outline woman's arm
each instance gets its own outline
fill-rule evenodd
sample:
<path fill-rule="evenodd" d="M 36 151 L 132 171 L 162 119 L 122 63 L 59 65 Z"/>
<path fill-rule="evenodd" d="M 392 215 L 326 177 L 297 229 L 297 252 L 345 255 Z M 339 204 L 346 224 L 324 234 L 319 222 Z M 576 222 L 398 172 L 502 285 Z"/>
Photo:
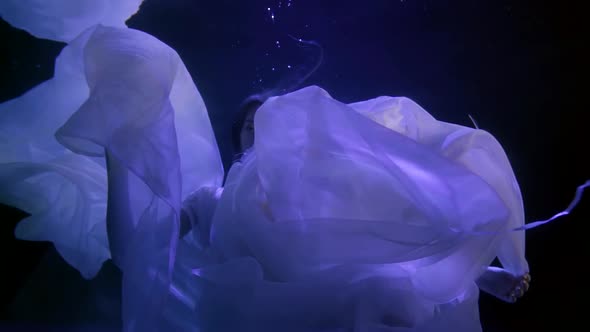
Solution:
<path fill-rule="evenodd" d="M 113 262 L 121 269 L 126 250 L 126 245 L 134 229 L 128 190 L 128 170 L 113 156 L 109 152 L 105 150 L 106 161 L 107 165 L 108 187 L 107 210 L 107 233 L 109 245 Z"/>

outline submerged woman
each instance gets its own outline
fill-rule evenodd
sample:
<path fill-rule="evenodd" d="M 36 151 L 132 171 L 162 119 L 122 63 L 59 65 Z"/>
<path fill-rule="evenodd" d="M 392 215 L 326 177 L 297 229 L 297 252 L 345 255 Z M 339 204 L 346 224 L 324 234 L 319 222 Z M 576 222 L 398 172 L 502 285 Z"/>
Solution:
<path fill-rule="evenodd" d="M 357 226 L 351 218 L 325 221 L 320 218 L 303 218 L 298 220 L 308 230 L 292 229 L 289 220 L 283 219 L 288 236 L 279 241 L 292 244 L 283 246 L 271 243 L 269 248 L 259 244 L 285 234 L 281 231 L 260 237 L 243 236 L 252 229 L 242 229 L 252 220 L 279 221 L 271 209 L 269 203 L 272 198 L 260 197 L 241 209 L 241 203 L 233 200 L 259 194 L 250 190 L 259 186 L 261 182 L 248 180 L 249 170 L 259 174 L 252 166 L 256 161 L 254 114 L 264 103 L 264 99 L 251 98 L 245 102 L 233 128 L 233 145 L 241 159 L 235 162 L 227 182 L 232 194 L 219 188 L 205 188 L 190 196 L 184 203 L 183 216 L 192 224 L 198 247 L 210 249 L 216 237 L 211 231 L 211 223 L 226 231 L 218 250 L 229 252 L 227 256 L 262 258 L 267 267 L 257 265 L 261 262 L 249 261 L 254 266 L 243 265 L 244 271 L 236 271 L 230 263 L 227 274 L 247 275 L 244 270 L 261 268 L 258 282 L 249 291 L 259 295 L 248 302 L 248 307 L 238 310 L 243 314 L 250 311 L 246 317 L 256 317 L 256 324 L 249 326 L 254 330 L 274 329 L 295 330 L 303 329 L 312 331 L 356 326 L 361 329 L 376 326 L 383 328 L 406 327 L 421 331 L 443 327 L 468 331 L 477 330 L 477 292 L 471 289 L 469 278 L 461 279 L 470 269 L 480 288 L 506 301 L 513 302 L 526 291 L 530 278 L 526 272 L 519 275 L 497 268 L 484 269 L 498 253 L 498 245 L 503 240 L 501 232 L 478 234 L 473 232 L 471 239 L 439 239 L 448 242 L 443 246 L 426 242 L 417 244 L 400 243 L 411 248 L 381 247 L 385 251 L 389 249 L 392 255 L 389 262 L 379 264 L 369 263 L 382 253 L 374 252 L 374 257 L 358 255 L 335 243 L 334 248 L 322 248 L 315 244 L 292 242 L 291 237 L 303 236 L 305 241 L 328 242 L 344 230 L 348 233 L 346 246 L 355 250 L 371 250 L 357 244 L 355 239 L 369 245 L 372 240 L 364 238 L 365 224 L 371 224 L 370 220 L 359 219 Z M 273 258 L 272 251 L 280 248 L 313 256 L 328 251 L 336 261 L 349 254 L 348 262 L 321 264 L 297 277 L 305 268 L 297 265 L 280 267 L 271 265 L 289 265 L 279 260 L 290 259 L 306 261 L 304 257 L 294 257 L 290 254 Z M 380 111 L 398 112 L 401 105 L 407 110 L 416 106 L 410 100 L 394 98 L 380 98 L 388 107 L 370 110 L 374 120 Z M 395 230 L 384 228 L 384 234 L 400 231 L 417 239 L 431 231 L 426 227 L 413 230 L 393 224 Z M 217 214 L 225 216 L 213 218 L 212 209 L 222 197 L 229 196 L 226 203 L 233 207 Z M 307 88 L 292 95 L 307 93 L 306 98 L 330 98 L 325 93 L 315 88 Z M 429 276 L 442 277 L 440 272 L 453 268 L 448 279 L 433 287 L 426 287 L 434 281 Z M 333 231 L 320 235 L 311 223 L 326 224 Z M 202 324 L 216 316 L 207 311 L 198 321 Z M 231 321 L 246 329 L 247 323 L 232 316 Z M 353 106 L 362 113 L 362 106 L 374 104 L 375 100 Z M 484 256 L 471 259 L 465 257 L 469 251 Z M 411 251 L 424 250 L 429 254 L 416 254 L 415 259 Z M 222 290 L 212 302 L 222 302 Z M 518 264 L 519 260 L 508 256 L 508 263 Z M 422 110 L 414 108 L 415 116 L 424 115 Z M 233 242 L 239 243 L 238 248 L 224 246 Z M 290 128 L 306 130 L 305 126 L 297 127 L 290 123 Z M 212 330 L 224 330 L 232 327 L 225 325 Z M 237 305 L 231 294 L 227 302 Z M 297 324 L 304 317 L 307 327 Z M 314 191 L 308 190 L 304 194 L 315 195 Z M 328 204 L 317 204 L 324 207 L 334 203 L 328 200 Z M 406 308 L 407 313 L 399 313 L 400 308 Z M 356 204 L 345 197 L 348 205 Z M 355 317 L 348 322 L 342 317 Z M 341 317 L 336 313 L 349 312 Z M 354 231 L 345 229 L 354 225 Z M 507 243 L 514 248 L 519 244 Z M 202 270 L 198 276 L 207 275 Z M 296 184 L 289 189 L 298 189 Z M 504 227 L 501 222 L 495 227 Z M 349 294 L 341 297 L 334 294 Z M 250 152 L 242 155 L 254 145 Z M 281 123 L 273 120 L 272 125 Z M 441 290 L 448 290 L 446 296 Z M 259 309 L 252 313 L 252 307 Z M 298 144 L 293 139 L 290 144 Z M 284 128 L 286 134 L 289 128 Z"/>
<path fill-rule="evenodd" d="M 90 278 L 109 255 L 123 272 L 123 318 L 125 331 L 395 331 L 403 328 L 413 331 L 480 331 L 476 286 L 510 302 L 528 287 L 528 266 L 524 257 L 524 231 L 515 231 L 524 225 L 522 198 L 511 167 L 499 143 L 487 132 L 437 121 L 410 99 L 385 97 L 347 105 L 331 98 L 327 92 L 315 86 L 254 103 L 247 109 L 237 142 L 243 155 L 230 170 L 222 190 L 223 169 L 203 101 L 176 52 L 149 35 L 132 29 L 92 26 L 70 42 L 57 60 L 55 77 L 14 102 L 2 106 L 6 117 L 0 128 L 6 139 L 0 166 L 3 200 L 34 215 L 20 231 L 27 238 L 52 240 L 65 259 Z M 487 268 L 496 256 L 506 270 Z M 23 142 L 35 148 L 32 153 L 21 153 Z M 32 226 L 44 220 L 43 232 Z M 40 120 L 32 125 L 26 116 Z M 55 132 L 57 141 L 48 140 Z"/>

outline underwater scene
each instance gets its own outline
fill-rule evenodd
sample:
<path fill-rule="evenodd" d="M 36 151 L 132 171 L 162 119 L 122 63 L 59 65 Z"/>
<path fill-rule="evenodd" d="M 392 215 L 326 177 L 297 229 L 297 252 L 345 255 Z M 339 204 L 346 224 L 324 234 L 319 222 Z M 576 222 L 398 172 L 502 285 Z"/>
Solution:
<path fill-rule="evenodd" d="M 590 259 L 585 230 L 589 216 L 590 165 L 585 80 L 588 67 L 584 13 L 580 2 L 489 0 L 47 0 L 0 0 L 0 223 L 2 274 L 0 293 L 0 331 L 251 332 L 417 332 L 576 331 L 586 324 L 584 263 Z"/>

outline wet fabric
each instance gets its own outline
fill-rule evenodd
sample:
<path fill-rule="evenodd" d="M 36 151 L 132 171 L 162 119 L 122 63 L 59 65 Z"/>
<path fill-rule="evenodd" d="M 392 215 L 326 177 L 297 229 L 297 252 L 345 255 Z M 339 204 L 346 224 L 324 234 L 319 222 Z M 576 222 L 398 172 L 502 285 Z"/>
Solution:
<path fill-rule="evenodd" d="M 524 253 L 524 233 L 509 231 L 524 226 L 522 201 L 517 182 L 501 145 L 487 132 L 438 121 L 408 98 L 381 97 L 348 105 L 335 100 L 325 90 L 314 86 L 269 99 L 255 114 L 255 146 L 232 166 L 222 190 L 223 168 L 205 105 L 182 61 L 173 49 L 147 34 L 79 14 L 85 25 L 41 36 L 70 42 L 57 59 L 55 77 L 18 98 L 0 105 L 0 201 L 31 213 L 17 228 L 18 238 L 52 241 L 61 255 L 87 279 L 96 275 L 104 261 L 111 258 L 123 272 L 122 317 L 125 331 L 438 331 L 480 331 L 476 280 L 496 256 L 514 276 L 529 272 Z M 180 218 L 188 218 L 192 232 L 179 240 Z M 3 15 L 18 17 L 23 12 L 2 10 Z"/>

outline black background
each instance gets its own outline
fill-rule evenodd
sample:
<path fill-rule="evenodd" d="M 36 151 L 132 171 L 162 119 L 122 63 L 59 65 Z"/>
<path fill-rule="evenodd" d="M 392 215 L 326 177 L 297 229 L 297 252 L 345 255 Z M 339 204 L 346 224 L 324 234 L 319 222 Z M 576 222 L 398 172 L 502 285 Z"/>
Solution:
<path fill-rule="evenodd" d="M 584 32 L 584 12 L 580 1 L 559 1 L 393 0 L 340 1 L 331 0 L 283 1 L 249 1 L 146 0 L 138 14 L 128 21 L 129 26 L 151 34 L 173 47 L 182 57 L 207 105 L 226 167 L 231 159 L 229 139 L 232 117 L 242 99 L 265 88 L 271 88 L 291 71 L 313 64 L 315 54 L 296 45 L 287 35 L 317 41 L 326 53 L 322 65 L 305 83 L 319 85 L 340 101 L 351 102 L 383 95 L 406 96 L 415 100 L 440 120 L 470 125 L 467 114 L 471 114 L 482 128 L 491 132 L 503 145 L 511 161 L 523 193 L 527 221 L 545 219 L 566 207 L 572 198 L 576 187 L 590 177 L 587 92 L 588 62 L 588 39 Z M 483 331 L 552 331 L 560 327 L 565 331 L 574 329 L 575 324 L 586 325 L 585 306 L 588 285 L 585 265 L 590 258 L 585 224 L 590 214 L 590 197 L 585 197 L 576 211 L 556 222 L 527 232 L 527 255 L 533 277 L 531 291 L 515 305 L 504 304 L 485 295 L 480 296 Z M 53 62 L 64 44 L 37 39 L 0 21 L 0 102 L 17 97 L 53 75 Z M 51 245 L 14 240 L 12 233 L 16 224 L 25 214 L 3 206 L 0 213 L 2 281 L 0 285 L 0 305 L 7 307 Z M 53 292 L 67 286 L 55 282 Z M 268 10 L 269 6 L 276 17 L 273 23 Z M 3 320 L 16 318 L 4 313 Z"/>

